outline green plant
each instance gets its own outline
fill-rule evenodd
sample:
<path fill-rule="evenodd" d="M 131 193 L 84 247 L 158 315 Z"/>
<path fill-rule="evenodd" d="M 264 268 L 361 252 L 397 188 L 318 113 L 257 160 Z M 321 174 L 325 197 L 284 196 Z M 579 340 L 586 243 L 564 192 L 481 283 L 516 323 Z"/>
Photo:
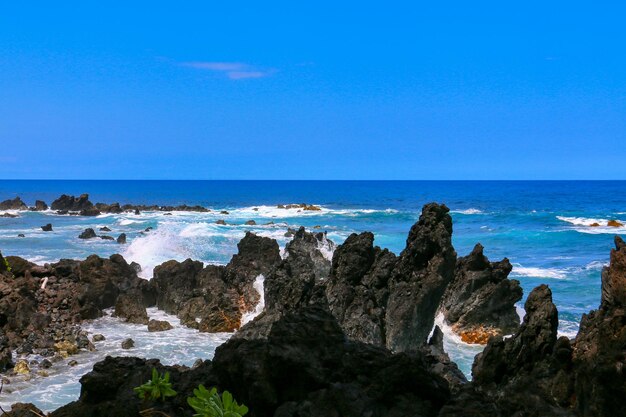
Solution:
<path fill-rule="evenodd" d="M 177 395 L 176 391 L 172 390 L 172 386 L 169 380 L 170 375 L 168 371 L 164 375 L 160 375 L 154 367 L 152 370 L 152 379 L 140 386 L 133 389 L 138 395 L 140 399 L 147 400 L 147 399 L 156 400 L 160 399 L 164 401 L 168 397 L 173 397 Z"/>
<path fill-rule="evenodd" d="M 1 253 L 0 256 L 4 262 L 5 267 L 8 272 L 12 272 L 11 266 L 9 264 L 7 259 L 1 256 Z"/>
<path fill-rule="evenodd" d="M 193 417 L 242 417 L 248 413 L 248 407 L 242 404 L 240 405 L 234 400 L 232 395 L 229 391 L 224 391 L 221 396 L 217 392 L 217 388 L 214 387 L 208 390 L 201 384 L 193 392 L 195 397 L 188 397 L 187 402 L 196 412 Z"/>

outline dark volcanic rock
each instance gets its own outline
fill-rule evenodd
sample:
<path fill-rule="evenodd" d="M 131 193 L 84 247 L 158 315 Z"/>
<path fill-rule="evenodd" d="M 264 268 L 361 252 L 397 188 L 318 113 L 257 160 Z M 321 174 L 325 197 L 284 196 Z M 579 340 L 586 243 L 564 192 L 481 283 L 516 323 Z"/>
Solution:
<path fill-rule="evenodd" d="M 419 221 L 412 228 L 407 241 L 407 247 L 399 257 L 388 251 L 373 246 L 374 237 L 372 233 L 353 234 L 334 251 L 331 270 L 328 274 L 328 264 L 320 250 L 320 243 L 325 240 L 322 234 L 313 235 L 300 229 L 286 249 L 288 255 L 265 280 L 266 310 L 256 319 L 265 326 L 255 325 L 256 334 L 244 327 L 236 337 L 250 338 L 266 336 L 274 322 L 286 311 L 312 304 L 328 308 L 349 338 L 386 347 L 394 351 L 418 350 L 425 342 L 433 327 L 435 313 L 444 290 L 453 277 L 456 258 L 456 254 L 451 244 L 452 223 L 447 207 L 434 204 L 425 205 Z"/>
<path fill-rule="evenodd" d="M 569 339 L 563 337 L 557 340 L 558 313 L 553 303 L 550 289 L 545 285 L 541 285 L 530 293 L 525 304 L 526 313 L 522 324 L 516 334 L 505 340 L 500 335 L 490 339 L 484 351 L 476 356 L 472 369 L 473 378 L 472 387 L 450 405 L 450 411 L 459 406 L 459 402 L 467 400 L 466 409 L 479 409 L 488 403 L 502 415 L 513 415 L 520 410 L 525 410 L 523 415 L 534 416 L 568 416 L 573 414 L 568 409 L 572 396 L 571 358 L 572 350 Z M 483 394 L 478 405 L 476 396 L 468 392 L 478 387 Z M 442 413 L 447 416 L 452 414 Z"/>
<path fill-rule="evenodd" d="M 600 308 L 583 316 L 578 334 L 575 341 L 573 358 L 576 374 L 575 390 L 576 406 L 579 415 L 587 417 L 613 417 L 624 413 L 623 399 L 626 393 L 626 243 L 617 235 L 615 241 L 616 248 L 611 251 L 610 265 L 602 270 L 602 296 Z"/>
<path fill-rule="evenodd" d="M 389 280 L 397 261 L 396 257 L 393 253 L 373 246 L 374 237 L 372 233 L 366 232 L 358 235 L 353 234 L 334 252 L 331 277 L 327 284 L 326 293 L 330 310 L 337 319 L 345 332 L 351 338 L 380 346 L 386 346 L 385 325 L 385 315 L 389 294 Z M 420 344 L 416 340 L 415 347 Z"/>
<path fill-rule="evenodd" d="M 457 262 L 454 280 L 448 287 L 443 297 L 440 308 L 446 321 L 461 337 L 467 343 L 486 343 L 490 336 L 498 334 L 510 334 L 516 331 L 519 326 L 519 317 L 515 308 L 515 303 L 521 299 L 523 292 L 517 280 L 510 280 L 506 278 L 513 268 L 507 258 L 499 262 L 490 263 L 483 253 L 483 245 L 477 244 L 471 253 L 463 258 L 459 258 Z"/>
<path fill-rule="evenodd" d="M 48 210 L 48 206 L 44 201 L 40 200 L 36 200 L 34 208 L 34 211 L 44 211 Z"/>
<path fill-rule="evenodd" d="M 78 237 L 81 239 L 89 239 L 97 237 L 96 233 L 95 233 L 94 229 L 90 228 L 86 228 Z"/>
<path fill-rule="evenodd" d="M 100 231 L 105 232 L 109 232 L 112 230 L 106 226 L 103 227 L 102 227 L 98 230 Z"/>
<path fill-rule="evenodd" d="M 53 225 L 49 223 L 43 226 L 41 226 L 41 229 L 46 232 L 51 231 L 53 230 L 52 226 Z"/>
<path fill-rule="evenodd" d="M 16 403 L 11 405 L 11 411 L 2 414 L 3 417 L 40 417 L 46 414 L 43 412 L 34 405 L 30 403 Z"/>
<path fill-rule="evenodd" d="M 258 340 L 232 339 L 217 349 L 213 363 L 213 369 L 220 385 L 232 392 L 236 398 L 249 406 L 256 416 L 409 416 L 436 416 L 439 409 L 449 396 L 447 383 L 437 375 L 430 373 L 423 357 L 418 353 L 393 355 L 385 349 L 347 340 L 333 316 L 320 307 L 307 307 L 286 314 L 275 322 L 267 338 Z"/>
<path fill-rule="evenodd" d="M 168 322 L 166 321 L 155 320 L 153 319 L 148 322 L 148 331 L 151 332 L 160 332 L 170 330 L 174 327 Z"/>
<path fill-rule="evenodd" d="M 118 244 L 126 244 L 127 242 L 127 238 L 125 233 L 121 233 L 116 240 Z"/>
<path fill-rule="evenodd" d="M 99 212 L 89 200 L 89 194 L 83 194 L 77 198 L 73 196 L 69 196 L 64 194 L 60 197 L 51 203 L 51 210 L 55 210 L 71 212 L 81 212 L 82 215 L 95 215 L 100 214 Z"/>
<path fill-rule="evenodd" d="M 128 338 L 123 341 L 122 340 L 121 347 L 124 349 L 130 349 L 134 347 L 134 340 L 130 338 Z"/>
<path fill-rule="evenodd" d="M 13 367 L 12 351 L 9 346 L 9 342 L 3 331 L 0 330 L 0 372 L 3 372 L 8 369 Z"/>
<path fill-rule="evenodd" d="M 152 281 L 155 287 L 158 307 L 171 314 L 177 314 L 185 325 L 207 332 L 217 332 L 234 331 L 240 327 L 243 313 L 254 309 L 260 298 L 253 284 L 257 276 L 268 273 L 280 260 L 278 245 L 274 240 L 248 233 L 238 244 L 239 251 L 226 266 L 209 265 L 205 267 L 200 263 L 189 259 L 183 262 L 169 261 L 156 267 Z"/>
<path fill-rule="evenodd" d="M 308 307 L 287 314 L 275 323 L 266 340 L 232 339 L 217 349 L 213 362 L 205 361 L 192 368 L 162 366 L 158 361 L 133 358 L 107 358 L 95 365 L 93 370 L 81 378 L 81 394 L 79 399 L 53 412 L 52 417 L 92 416 L 97 417 L 137 416 L 148 405 L 137 397 L 133 389 L 150 379 L 152 367 L 160 373 L 171 372 L 170 380 L 178 395 L 165 401 L 150 402 L 148 406 L 160 413 L 173 416 L 189 416 L 193 413 L 186 403 L 186 399 L 198 384 L 230 391 L 238 401 L 250 407 L 250 417 L 293 416 L 391 417 L 404 416 L 434 417 L 450 396 L 446 381 L 430 371 L 428 361 L 419 352 L 392 355 L 388 350 L 347 340 L 332 315 L 317 307 Z"/>
<path fill-rule="evenodd" d="M 285 249 L 287 256 L 265 278 L 264 284 L 265 294 L 265 311 L 255 320 L 262 323 L 242 327 L 235 337 L 250 338 L 266 337 L 270 330 L 272 325 L 284 312 L 312 304 L 325 305 L 324 282 L 329 277 L 331 262 L 323 255 L 322 250 L 332 251 L 334 243 L 326 239 L 325 234 L 321 233 L 316 234 L 308 233 L 302 226 L 296 233 L 291 241 L 287 243 Z"/>
<path fill-rule="evenodd" d="M 50 417 L 140 417 L 140 411 L 150 407 L 158 412 L 151 415 L 165 415 L 174 417 L 183 416 L 190 416 L 194 413 L 187 403 L 187 397 L 193 395 L 192 390 L 202 383 L 207 387 L 216 386 L 217 382 L 212 374 L 211 362 L 207 361 L 195 369 L 178 366 L 164 366 L 156 359 L 149 360 L 132 357 L 106 357 L 103 361 L 96 363 L 92 371 L 80 378 L 81 390 L 80 399 L 62 407 L 52 413 Z M 164 401 L 148 401 L 139 399 L 136 393 L 133 389 L 151 379 L 151 374 L 154 367 L 161 374 L 169 372 L 173 388 L 179 394 Z"/>
<path fill-rule="evenodd" d="M 27 210 L 28 208 L 24 202 L 22 201 L 20 197 L 16 197 L 13 199 L 11 199 L 0 202 L 0 210 Z"/>
<path fill-rule="evenodd" d="M 139 324 L 148 324 L 149 320 L 148 315 L 140 294 L 128 293 L 130 294 L 123 294 L 118 297 L 115 306 L 114 316 L 122 318 L 127 322 Z"/>
<path fill-rule="evenodd" d="M 452 220 L 445 205 L 431 203 L 424 206 L 419 221 L 410 229 L 406 247 L 400 255 L 389 283 L 389 297 L 385 320 L 387 347 L 394 351 L 406 351 L 425 341 L 434 324 L 434 316 L 446 287 L 453 279 L 456 260 L 456 253 L 451 243 L 452 229 Z"/>

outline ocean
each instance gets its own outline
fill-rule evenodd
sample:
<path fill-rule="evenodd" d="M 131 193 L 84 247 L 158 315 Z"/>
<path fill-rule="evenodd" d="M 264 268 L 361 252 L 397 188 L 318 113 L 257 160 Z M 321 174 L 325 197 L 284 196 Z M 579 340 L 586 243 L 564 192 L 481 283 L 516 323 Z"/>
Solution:
<path fill-rule="evenodd" d="M 211 209 L 209 213 L 173 212 L 171 216 L 158 213 L 103 215 L 96 217 L 59 216 L 52 212 L 19 212 L 18 218 L 0 218 L 0 250 L 3 255 L 18 255 L 37 263 L 53 262 L 63 258 L 83 259 L 91 254 L 106 256 L 116 253 L 140 264 L 144 278 L 150 278 L 154 267 L 167 260 L 192 258 L 208 263 L 226 264 L 236 251 L 236 244 L 248 230 L 276 239 L 282 248 L 289 239 L 284 235 L 288 228 L 320 226 L 334 242 L 341 243 L 350 233 L 368 231 L 375 233 L 375 244 L 397 253 L 403 249 L 409 229 L 418 218 L 423 204 L 433 201 L 444 203 L 450 208 L 453 221 L 453 243 L 459 256 L 466 256 L 478 241 L 485 247 L 485 254 L 493 261 L 508 257 L 514 267 L 510 277 L 520 280 L 526 296 L 536 285 L 549 284 L 559 312 L 561 334 L 574 338 L 582 314 L 600 305 L 600 271 L 608 262 L 614 234 L 626 235 L 626 227 L 608 227 L 608 219 L 626 224 L 626 181 L 66 181 L 2 180 L 0 184 L 0 201 L 19 196 L 30 206 L 38 199 L 50 203 L 60 195 L 89 193 L 91 202 L 176 205 L 201 205 Z M 79 397 L 78 377 L 89 370 L 95 361 L 107 354 L 138 354 L 118 349 L 118 339 L 127 334 L 139 340 L 141 355 L 161 358 L 164 363 L 192 364 L 197 357 L 210 358 L 216 346 L 229 336 L 199 334 L 181 327 L 175 317 L 168 317 L 177 327 L 167 340 L 152 340 L 143 330 L 107 317 L 86 325 L 89 330 L 112 335 L 99 352 L 76 356 L 78 368 L 54 367 L 50 375 L 5 387 L 0 404 L 5 405 L 15 401 L 32 401 L 45 410 L 50 410 Z M 464 344 L 447 330 L 445 348 L 469 377 L 473 358 L 483 347 Z M 82 240 L 76 237 L 86 228 L 110 227 L 113 238 L 126 232 L 128 245 L 98 239 Z M 306 203 L 322 206 L 321 212 L 278 209 L 277 204 Z M 40 225 L 53 224 L 53 232 L 42 232 Z M 215 225 L 216 219 L 224 219 L 229 225 Z M 243 225 L 247 220 L 255 220 L 256 226 Z M 163 313 L 152 310 L 151 315 L 166 317 Z"/>

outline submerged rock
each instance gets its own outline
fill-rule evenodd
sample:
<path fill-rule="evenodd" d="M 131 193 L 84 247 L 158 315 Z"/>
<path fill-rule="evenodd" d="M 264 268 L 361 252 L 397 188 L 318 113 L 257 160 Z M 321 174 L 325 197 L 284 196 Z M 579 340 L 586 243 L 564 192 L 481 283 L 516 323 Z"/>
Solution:
<path fill-rule="evenodd" d="M 130 349 L 134 347 L 135 345 L 134 340 L 130 338 L 128 338 L 123 341 L 122 340 L 121 347 L 124 349 Z"/>
<path fill-rule="evenodd" d="M 97 342 L 106 340 L 105 336 L 101 334 L 94 334 L 92 338 L 93 342 Z"/>
<path fill-rule="evenodd" d="M 81 239 L 91 239 L 97 237 L 97 236 L 93 228 L 86 228 L 78 237 Z"/>

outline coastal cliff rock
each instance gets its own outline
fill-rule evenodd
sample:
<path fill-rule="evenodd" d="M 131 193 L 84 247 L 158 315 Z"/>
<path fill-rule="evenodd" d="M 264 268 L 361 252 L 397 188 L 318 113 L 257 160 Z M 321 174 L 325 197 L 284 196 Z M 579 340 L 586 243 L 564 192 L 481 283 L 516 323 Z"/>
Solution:
<path fill-rule="evenodd" d="M 209 265 L 204 268 L 202 263 L 188 259 L 183 262 L 169 261 L 156 267 L 152 281 L 157 295 L 156 303 L 159 308 L 169 313 L 178 315 L 183 324 L 207 332 L 217 332 L 234 331 L 240 327 L 243 313 L 252 310 L 261 298 L 253 285 L 257 276 L 268 273 L 280 260 L 278 245 L 274 240 L 257 236 L 248 232 L 238 245 L 238 252 L 226 266 Z"/>
<path fill-rule="evenodd" d="M 389 280 L 397 261 L 396 257 L 393 253 L 373 246 L 374 237 L 372 233 L 366 232 L 358 235 L 354 234 L 348 237 L 344 243 L 338 247 L 334 254 L 331 277 L 327 285 L 326 292 L 329 308 L 349 337 L 363 342 L 381 346 L 386 346 L 385 330 L 386 326 L 385 315 L 389 294 Z"/>
<path fill-rule="evenodd" d="M 413 225 L 407 238 L 406 247 L 398 257 L 388 251 L 373 246 L 374 236 L 368 232 L 352 235 L 335 251 L 331 274 L 326 291 L 329 307 L 348 336 L 354 339 L 386 347 L 395 352 L 417 350 L 424 344 L 433 327 L 435 313 L 446 287 L 453 277 L 456 254 L 451 244 L 452 222 L 446 206 L 432 203 L 424 206 L 418 222 Z"/>
<path fill-rule="evenodd" d="M 259 333 L 261 326 L 254 326 L 258 333 L 251 332 L 249 326 L 243 328 L 238 336 L 243 338 L 264 337 L 271 328 L 271 324 L 285 312 L 304 306 L 313 304 L 329 309 L 349 338 L 387 348 L 396 352 L 421 349 L 433 327 L 435 313 L 444 290 L 453 277 L 456 255 L 451 243 L 452 223 L 446 206 L 432 203 L 425 205 L 419 220 L 412 228 L 407 239 L 407 246 L 399 257 L 388 251 L 373 246 L 374 238 L 372 233 L 351 234 L 334 252 L 329 274 L 328 263 L 320 253 L 318 244 L 313 244 L 315 239 L 321 239 L 300 229 L 286 248 L 288 256 L 265 279 L 266 311 L 254 320 L 264 323 L 263 331 Z"/>
<path fill-rule="evenodd" d="M 28 208 L 26 204 L 22 201 L 20 197 L 15 197 L 14 199 L 10 199 L 0 202 L 0 210 L 27 210 Z"/>
<path fill-rule="evenodd" d="M 386 345 L 393 351 L 405 351 L 414 348 L 416 344 L 424 343 L 434 324 L 434 316 L 446 287 L 453 280 L 456 254 L 451 242 L 452 230 L 452 220 L 445 205 L 431 203 L 424 206 L 419 221 L 410 229 L 406 247 L 400 255 L 389 283 L 390 292 L 385 320 L 386 324 Z"/>
<path fill-rule="evenodd" d="M 600 308 L 583 316 L 574 345 L 573 359 L 576 372 L 575 387 L 576 408 L 582 417 L 613 417 L 624 413 L 623 399 L 626 392 L 626 274 L 626 243 L 617 235 L 614 240 L 616 248 L 611 251 L 609 267 L 605 267 L 602 272 L 602 295 Z"/>
<path fill-rule="evenodd" d="M 477 244 L 469 255 L 457 260 L 454 280 L 448 287 L 441 302 L 440 310 L 443 314 L 445 320 L 460 337 L 464 342 L 485 344 L 490 336 L 515 333 L 519 326 L 519 318 L 514 305 L 522 298 L 523 292 L 518 280 L 510 280 L 506 278 L 513 268 L 507 258 L 499 262 L 491 262 L 483 255 L 483 245 Z"/>
<path fill-rule="evenodd" d="M 264 285 L 265 299 L 265 310 L 254 320 L 254 325 L 250 324 L 241 328 L 234 337 L 251 339 L 267 337 L 273 323 L 277 321 L 285 312 L 313 304 L 326 305 L 324 290 L 324 282 L 330 273 L 331 263 L 323 254 L 322 250 L 333 251 L 334 243 L 326 239 L 325 233 L 308 233 L 302 226 L 294 235 L 291 241 L 286 244 L 285 251 L 286 257 L 265 275 Z"/>

